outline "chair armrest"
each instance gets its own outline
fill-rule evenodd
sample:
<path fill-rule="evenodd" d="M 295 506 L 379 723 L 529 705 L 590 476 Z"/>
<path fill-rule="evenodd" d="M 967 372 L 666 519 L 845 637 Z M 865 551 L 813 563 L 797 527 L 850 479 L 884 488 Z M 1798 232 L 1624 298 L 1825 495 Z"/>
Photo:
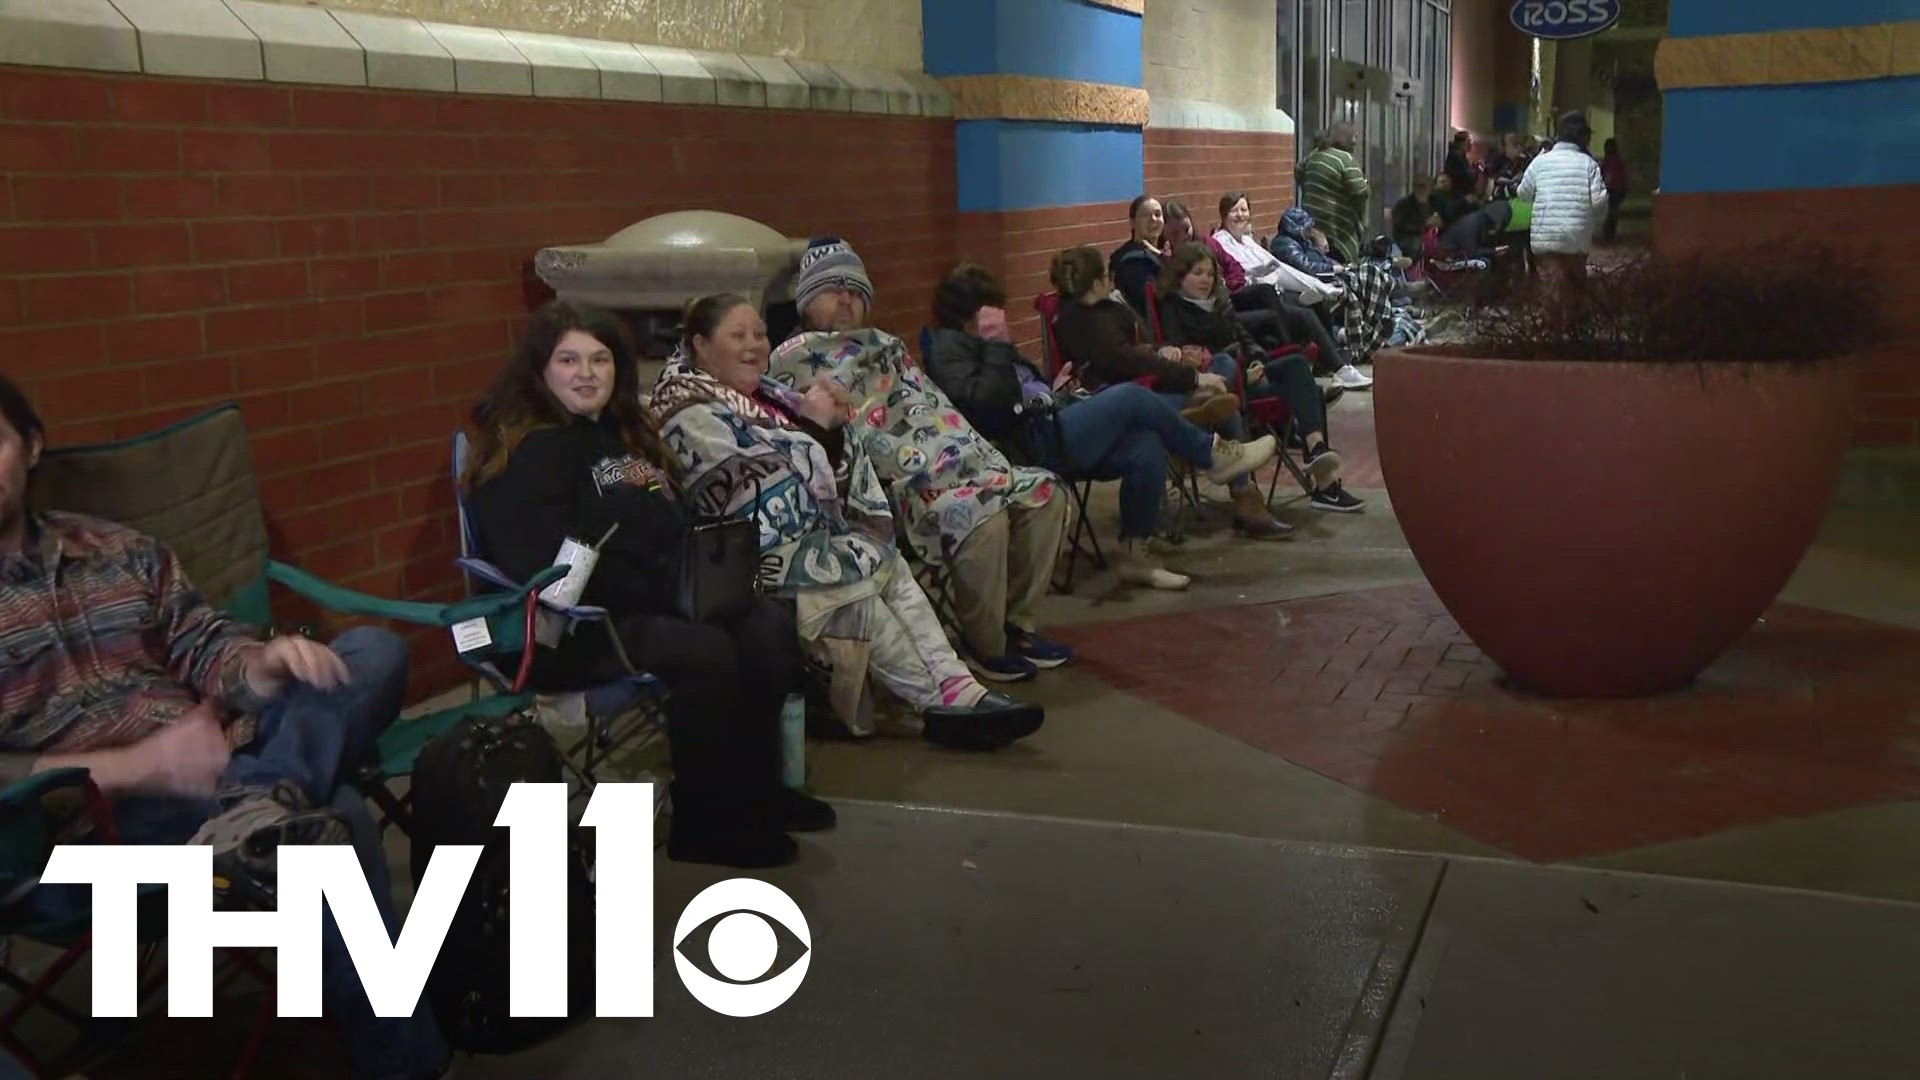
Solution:
<path fill-rule="evenodd" d="M 302 570 L 274 561 L 269 561 L 266 574 L 270 580 L 281 584 L 330 611 L 346 615 L 391 620 L 429 626 L 448 627 L 460 622 L 497 615 L 522 605 L 527 594 L 563 577 L 568 567 L 555 566 L 544 569 L 526 583 L 502 592 L 481 595 L 452 604 L 405 601 L 376 597 L 334 585 Z"/>
<path fill-rule="evenodd" d="M 47 816 L 41 811 L 44 798 L 52 792 L 78 787 L 98 840 L 107 843 L 119 842 L 110 805 L 84 767 L 63 767 L 34 773 L 0 789 L 0 880 L 5 880 L 6 892 L 0 903 L 11 903 L 36 885 L 54 838 L 49 832 Z"/>
<path fill-rule="evenodd" d="M 456 567 L 484 582 L 506 590 L 521 590 L 521 586 L 498 568 L 486 560 L 469 557 L 460 557 L 455 560 Z M 568 606 L 541 596 L 539 602 L 541 607 L 579 621 L 603 621 L 607 616 L 606 609 L 597 606 L 589 605 Z"/>
<path fill-rule="evenodd" d="M 49 792 L 64 787 L 80 787 L 89 782 L 89 770 L 79 767 L 64 767 L 37 772 L 0 788 L 0 812 L 28 804 L 35 804 Z"/>
<path fill-rule="evenodd" d="M 455 565 L 464 572 L 484 582 L 502 589 L 511 590 L 517 589 L 520 585 L 491 563 L 483 559 L 468 557 L 455 558 Z"/>

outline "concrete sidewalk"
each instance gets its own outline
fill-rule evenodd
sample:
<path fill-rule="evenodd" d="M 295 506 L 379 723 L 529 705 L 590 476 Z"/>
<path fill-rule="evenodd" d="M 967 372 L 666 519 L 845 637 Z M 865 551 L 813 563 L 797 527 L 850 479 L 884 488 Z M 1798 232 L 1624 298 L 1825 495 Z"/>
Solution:
<path fill-rule="evenodd" d="M 807 914 L 813 942 L 812 964 L 798 995 L 772 1014 L 740 1021 L 710 1012 L 686 995 L 669 962 L 658 966 L 655 1020 L 590 1022 L 552 1044 L 511 1057 L 463 1062 L 462 1079 L 628 1075 L 825 1078 L 856 1077 L 1323 1078 L 1397 1080 L 1629 1080 L 1633 1078 L 1912 1078 L 1920 1073 L 1920 907 L 1890 902 L 1573 868 L 1339 848 L 1187 831 L 846 803 L 838 831 L 808 840 L 799 865 L 768 874 Z M 734 875 L 661 861 L 656 920 L 662 957 L 682 905 L 704 886 Z"/>

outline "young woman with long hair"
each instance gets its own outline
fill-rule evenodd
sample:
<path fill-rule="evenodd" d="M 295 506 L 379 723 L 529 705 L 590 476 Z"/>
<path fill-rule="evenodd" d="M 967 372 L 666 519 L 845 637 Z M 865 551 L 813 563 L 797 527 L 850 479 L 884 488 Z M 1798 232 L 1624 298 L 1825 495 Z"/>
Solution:
<path fill-rule="evenodd" d="M 577 626 L 554 647 L 538 646 L 531 677 L 536 689 L 557 692 L 583 690 L 627 675 L 625 660 L 666 683 L 669 744 L 674 771 L 669 854 L 673 859 L 749 868 L 789 863 L 799 851 L 787 832 L 827 828 L 835 821 L 831 807 L 781 784 L 779 715 L 787 693 L 799 686 L 803 666 L 792 612 L 767 598 L 727 623 L 693 622 L 674 614 L 674 568 L 688 519 L 679 497 L 681 477 L 641 402 L 637 361 L 624 328 L 610 312 L 554 301 L 537 312 L 522 342 L 472 416 L 472 449 L 461 485 L 482 554 L 518 581 L 551 564 L 569 536 L 590 544 L 607 537 L 580 602 L 606 608 L 617 643 L 594 626 Z"/>
<path fill-rule="evenodd" d="M 1216 370 L 1244 368 L 1246 399 L 1277 398 L 1286 402 L 1302 438 L 1308 476 L 1317 486 L 1310 499 L 1316 509 L 1339 511 L 1359 510 L 1365 503 L 1346 493 L 1336 478 L 1342 463 L 1327 440 L 1328 426 L 1325 396 L 1314 380 L 1310 364 L 1299 352 L 1274 359 L 1268 358 L 1238 318 L 1222 285 L 1213 253 L 1204 245 L 1189 242 L 1176 250 L 1166 264 L 1159 287 L 1160 323 L 1168 344 L 1199 349 L 1211 356 Z M 1252 494 L 1256 505 L 1261 505 L 1257 491 Z"/>

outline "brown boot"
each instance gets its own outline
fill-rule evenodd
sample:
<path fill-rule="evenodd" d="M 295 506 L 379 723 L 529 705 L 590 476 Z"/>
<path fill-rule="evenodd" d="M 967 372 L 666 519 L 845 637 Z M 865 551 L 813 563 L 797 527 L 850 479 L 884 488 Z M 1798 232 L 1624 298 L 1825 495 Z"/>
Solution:
<path fill-rule="evenodd" d="M 1255 539 L 1271 539 L 1290 538 L 1294 528 L 1273 517 L 1255 485 L 1249 484 L 1233 492 L 1234 515 L 1233 526 L 1235 530 Z"/>
<path fill-rule="evenodd" d="M 1229 393 L 1216 395 L 1192 402 L 1181 411 L 1182 418 L 1203 429 L 1212 430 L 1231 421 L 1240 411 L 1240 402 L 1237 396 Z"/>

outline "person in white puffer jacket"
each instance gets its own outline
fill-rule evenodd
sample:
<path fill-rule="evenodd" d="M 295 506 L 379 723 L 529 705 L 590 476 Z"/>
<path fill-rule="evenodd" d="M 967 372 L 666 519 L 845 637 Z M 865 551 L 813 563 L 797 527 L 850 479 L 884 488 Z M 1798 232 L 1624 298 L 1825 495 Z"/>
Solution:
<path fill-rule="evenodd" d="M 1594 233 L 1605 217 L 1609 193 L 1600 166 L 1587 151 L 1593 133 L 1583 112 L 1566 113 L 1559 122 L 1553 148 L 1533 159 L 1521 180 L 1515 197 L 1533 205 L 1529 244 L 1541 269 L 1567 286 L 1584 278 Z"/>

